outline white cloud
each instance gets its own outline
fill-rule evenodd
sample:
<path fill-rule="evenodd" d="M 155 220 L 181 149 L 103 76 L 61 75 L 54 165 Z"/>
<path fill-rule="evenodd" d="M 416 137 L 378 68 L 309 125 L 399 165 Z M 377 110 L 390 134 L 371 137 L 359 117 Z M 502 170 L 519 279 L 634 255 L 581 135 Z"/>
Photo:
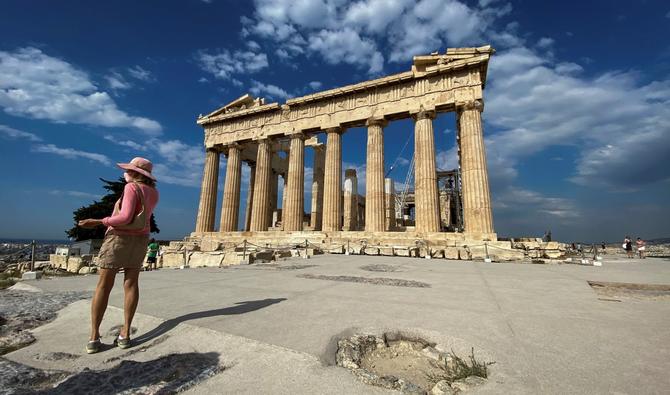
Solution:
<path fill-rule="evenodd" d="M 260 82 L 255 80 L 251 80 L 251 86 L 249 89 L 253 94 L 257 96 L 261 96 L 265 95 L 273 99 L 286 99 L 291 96 L 288 92 L 281 88 L 275 85 L 269 84 L 264 84 Z"/>
<path fill-rule="evenodd" d="M 322 87 L 322 83 L 319 81 L 312 81 L 308 84 L 312 90 L 318 90 Z"/>
<path fill-rule="evenodd" d="M 132 116 L 118 109 L 113 99 L 105 92 L 99 91 L 87 74 L 62 60 L 45 54 L 39 49 L 29 47 L 10 52 L 0 51 L 0 106 L 10 115 L 49 120 L 58 123 L 70 123 L 109 127 L 132 127 L 150 134 L 158 134 L 162 129 L 159 123 L 148 118 Z"/>
<path fill-rule="evenodd" d="M 166 141 L 154 140 L 150 140 L 150 145 L 156 149 L 159 159 L 154 162 L 154 169 L 152 173 L 156 176 L 159 182 L 191 187 L 201 187 L 201 182 L 205 156 L 204 149 L 201 145 L 190 145 L 178 140 L 170 140 Z"/>
<path fill-rule="evenodd" d="M 36 142 L 42 141 L 42 139 L 35 134 L 15 129 L 5 125 L 0 125 L 0 135 L 7 138 L 12 139 L 27 139 L 31 141 Z"/>
<path fill-rule="evenodd" d="M 502 166 L 515 168 L 521 159 L 540 152 L 551 146 L 570 146 L 579 153 L 573 181 L 584 185 L 628 189 L 670 178 L 667 166 L 659 166 L 670 154 L 670 80 L 662 80 L 644 84 L 639 83 L 636 73 L 610 72 L 591 78 L 575 76 L 582 67 L 573 63 L 553 63 L 528 48 L 517 48 L 501 52 L 492 60 L 484 116 L 487 121 L 502 130 L 486 139 L 490 168 L 492 158 L 498 160 Z"/>
<path fill-rule="evenodd" d="M 346 63 L 365 70 L 372 75 L 379 74 L 383 69 L 385 57 L 394 62 L 406 62 L 414 55 L 427 53 L 444 48 L 446 43 L 452 46 L 481 44 L 486 29 L 497 19 L 511 12 L 511 4 L 483 0 L 479 6 L 469 6 L 462 1 L 452 0 L 363 0 L 355 1 L 333 0 L 256 0 L 253 18 L 242 17 L 242 37 L 254 35 L 268 40 L 276 45 L 275 54 L 284 61 L 296 56 L 317 54 L 331 64 Z M 508 41 L 513 37 L 512 32 L 506 32 L 505 37 Z"/>
<path fill-rule="evenodd" d="M 127 71 L 130 76 L 138 80 L 145 82 L 154 82 L 155 78 L 151 72 L 145 69 L 138 65 L 128 68 Z"/>
<path fill-rule="evenodd" d="M 105 134 L 104 139 L 109 141 L 115 144 L 129 148 L 133 150 L 140 151 L 146 151 L 147 149 L 146 147 L 139 144 L 131 140 L 126 140 L 110 135 L 106 135 Z"/>
<path fill-rule="evenodd" d="M 40 145 L 37 145 L 32 148 L 33 152 L 44 153 L 49 153 L 61 156 L 68 159 L 86 158 L 87 159 L 98 162 L 104 165 L 111 165 L 112 162 L 106 155 L 77 150 L 72 148 L 64 148 L 58 147 L 53 144 L 44 144 Z"/>
<path fill-rule="evenodd" d="M 537 46 L 540 48 L 546 48 L 550 47 L 554 44 L 554 40 L 551 38 L 546 37 L 542 37 L 539 41 L 538 39 Z"/>
<path fill-rule="evenodd" d="M 123 76 L 117 72 L 112 72 L 104 77 L 107 82 L 110 89 L 115 90 L 126 90 L 132 88 L 132 84 L 125 80 Z"/>
<path fill-rule="evenodd" d="M 214 53 L 210 53 L 204 50 L 199 51 L 196 56 L 199 66 L 205 71 L 210 73 L 219 79 L 228 80 L 233 78 L 237 75 L 255 73 L 269 66 L 266 54 L 249 51 L 239 51 L 231 52 L 226 49 L 224 49 Z"/>
<path fill-rule="evenodd" d="M 375 43 L 371 40 L 361 38 L 359 33 L 349 28 L 333 31 L 327 30 L 322 30 L 310 37 L 309 47 L 312 51 L 320 53 L 326 62 L 333 64 L 346 63 L 358 66 L 368 66 L 368 74 L 379 74 L 383 70 L 384 58 L 382 54 L 378 51 Z"/>

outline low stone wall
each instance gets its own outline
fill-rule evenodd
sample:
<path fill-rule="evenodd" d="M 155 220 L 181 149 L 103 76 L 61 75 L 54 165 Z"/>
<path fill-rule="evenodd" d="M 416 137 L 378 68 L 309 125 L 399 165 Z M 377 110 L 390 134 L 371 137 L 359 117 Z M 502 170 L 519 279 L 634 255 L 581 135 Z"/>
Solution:
<path fill-rule="evenodd" d="M 397 232 L 330 232 L 264 232 L 260 233 L 244 232 L 230 232 L 224 234 L 214 233 L 194 234 L 183 241 L 173 241 L 163 255 L 163 267 L 198 266 L 224 266 L 233 264 L 248 263 L 258 260 L 275 260 L 279 252 L 283 251 L 292 256 L 312 255 L 318 253 L 413 257 L 458 260 L 482 260 L 489 259 L 496 262 L 541 259 L 559 259 L 565 257 L 566 245 L 558 242 L 543 242 L 539 239 L 525 239 L 521 241 L 486 241 L 467 239 L 467 235 L 455 233 L 442 233 L 430 234 L 423 238 L 416 234 Z"/>
<path fill-rule="evenodd" d="M 79 273 L 80 269 L 84 267 L 88 267 L 90 265 L 95 265 L 95 257 L 92 255 L 72 256 L 68 256 L 52 254 L 51 253 L 49 261 L 55 270 L 56 269 L 65 270 L 72 273 Z"/>

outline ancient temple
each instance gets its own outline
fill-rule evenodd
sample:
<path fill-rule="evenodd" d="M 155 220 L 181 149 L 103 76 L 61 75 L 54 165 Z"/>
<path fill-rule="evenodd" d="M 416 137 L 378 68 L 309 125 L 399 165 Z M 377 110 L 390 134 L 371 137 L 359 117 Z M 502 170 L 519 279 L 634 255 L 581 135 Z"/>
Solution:
<path fill-rule="evenodd" d="M 483 95 L 489 59 L 495 51 L 489 46 L 474 48 L 452 48 L 441 54 L 414 57 L 411 70 L 401 73 L 287 100 L 284 104 L 266 103 L 264 99 L 246 95 L 215 111 L 198 118 L 197 123 L 205 129 L 205 164 L 196 227 L 189 241 L 217 240 L 223 244 L 243 240 L 278 244 L 305 241 L 326 246 L 342 245 L 349 241 L 364 239 L 367 244 L 382 246 L 422 243 L 435 246 L 476 241 L 497 241 L 494 230 L 481 114 L 484 109 Z M 414 209 L 411 224 L 402 221 L 403 209 L 399 208 L 392 181 L 384 176 L 384 128 L 391 122 L 407 118 L 414 119 L 414 187 L 411 193 L 411 203 Z M 452 198 L 438 189 L 439 173 L 436 166 L 433 120 L 443 112 L 456 112 L 459 162 L 458 181 L 459 215 L 444 204 Z M 365 196 L 359 195 L 356 171 L 342 168 L 342 136 L 349 128 L 367 126 L 366 188 Z M 311 213 L 305 213 L 304 169 L 306 149 L 314 149 Z M 244 221 L 239 218 L 242 165 L 249 166 L 251 175 Z M 220 224 L 215 224 L 220 156 L 227 156 Z M 281 210 L 277 206 L 280 178 L 284 185 Z M 459 216 L 459 226 L 454 228 L 444 216 Z"/>

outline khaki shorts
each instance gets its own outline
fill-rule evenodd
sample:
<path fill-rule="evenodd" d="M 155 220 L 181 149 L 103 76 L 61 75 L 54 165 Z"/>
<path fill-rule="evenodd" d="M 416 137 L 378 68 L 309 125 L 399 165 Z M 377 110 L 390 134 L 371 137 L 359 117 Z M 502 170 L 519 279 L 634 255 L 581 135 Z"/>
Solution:
<path fill-rule="evenodd" d="M 106 235 L 98 255 L 98 267 L 108 269 L 133 268 L 140 269 L 143 263 L 147 252 L 147 248 L 149 241 L 149 235 L 119 235 L 110 233 Z"/>

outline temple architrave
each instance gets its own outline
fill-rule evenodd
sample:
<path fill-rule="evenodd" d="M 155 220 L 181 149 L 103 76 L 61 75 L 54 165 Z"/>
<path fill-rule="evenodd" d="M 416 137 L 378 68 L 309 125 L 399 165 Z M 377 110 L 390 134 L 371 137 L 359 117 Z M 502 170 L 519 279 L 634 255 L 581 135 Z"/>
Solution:
<path fill-rule="evenodd" d="M 380 248 L 401 248 L 419 243 L 436 248 L 497 241 L 493 221 L 481 114 L 484 109 L 483 93 L 489 59 L 495 51 L 489 46 L 474 48 L 451 48 L 445 53 L 414 57 L 411 70 L 401 73 L 287 100 L 285 104 L 266 103 L 264 99 L 245 95 L 225 106 L 197 119 L 205 133 L 205 163 L 196 227 L 187 242 L 213 242 L 220 250 L 228 243 L 238 243 L 243 240 L 260 245 L 302 243 L 308 242 L 339 251 L 341 246 L 356 242 Z M 414 182 L 412 194 L 414 209 L 412 222 L 401 222 L 402 210 L 395 206 L 398 192 L 390 179 L 385 179 L 384 156 L 384 129 L 390 122 L 409 118 L 414 119 Z M 433 121 L 438 115 L 447 112 L 456 112 L 459 162 L 459 189 L 462 202 L 462 228 L 450 232 L 445 225 L 445 213 L 449 218 L 449 208 L 441 207 L 441 202 L 450 201 L 439 191 Z M 355 170 L 342 168 L 342 136 L 353 127 L 367 127 L 367 151 L 365 180 L 358 180 Z M 314 149 L 313 175 L 311 212 L 305 212 L 305 149 Z M 227 157 L 220 224 L 215 223 L 221 154 Z M 239 218 L 242 166 L 249 166 L 251 175 L 243 218 Z M 365 196 L 359 195 L 358 182 L 365 182 Z M 278 196 L 279 182 L 283 182 L 283 196 Z M 281 210 L 277 203 L 281 197 Z"/>

